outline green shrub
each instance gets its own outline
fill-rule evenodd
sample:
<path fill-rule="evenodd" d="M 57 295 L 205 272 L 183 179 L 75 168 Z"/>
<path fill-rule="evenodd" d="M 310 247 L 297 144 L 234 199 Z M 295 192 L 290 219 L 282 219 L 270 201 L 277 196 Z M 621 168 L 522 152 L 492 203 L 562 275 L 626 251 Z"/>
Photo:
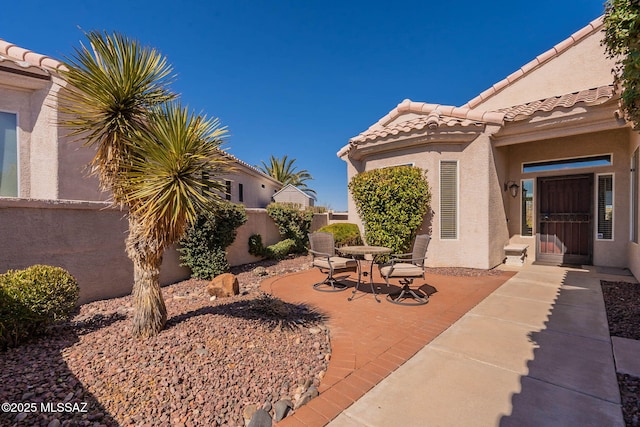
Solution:
<path fill-rule="evenodd" d="M 426 172 L 417 167 L 401 166 L 370 170 L 354 176 L 349 185 L 359 215 L 363 222 L 365 233 L 365 238 L 368 244 L 384 246 L 391 248 L 393 253 L 405 253 L 409 251 L 411 243 L 430 208 L 431 193 L 426 177 Z"/>
<path fill-rule="evenodd" d="M 265 248 L 265 253 L 268 259 L 281 260 L 285 258 L 289 254 L 293 252 L 296 247 L 296 242 L 292 239 L 285 239 L 273 245 L 271 245 Z"/>
<path fill-rule="evenodd" d="M 267 213 L 274 221 L 282 238 L 294 240 L 295 244 L 292 251 L 297 253 L 301 253 L 305 252 L 308 244 L 308 235 L 313 218 L 313 210 L 309 208 L 302 209 L 299 205 L 281 203 L 272 203 L 267 206 Z"/>
<path fill-rule="evenodd" d="M 318 230 L 320 232 L 329 232 L 333 234 L 336 246 L 361 245 L 362 241 L 359 229 L 356 224 L 348 223 L 335 223 L 323 227 Z"/>
<path fill-rule="evenodd" d="M 235 240 L 237 229 L 248 220 L 244 206 L 226 202 L 211 205 L 209 210 L 201 213 L 194 224 L 189 228 L 181 240 L 179 249 L 181 265 L 190 267 L 193 277 L 203 279 L 210 279 L 214 276 L 229 271 L 229 265 L 226 255 L 226 249 Z"/>
<path fill-rule="evenodd" d="M 263 246 L 262 237 L 258 234 L 254 234 L 249 237 L 249 248 L 248 252 L 252 255 L 259 257 L 263 257 L 266 256 L 265 251 L 266 248 Z"/>
<path fill-rule="evenodd" d="M 62 268 L 44 265 L 35 265 L 23 270 L 10 270 L 0 276 L 0 347 L 4 348 L 15 345 L 29 336 L 44 333 L 47 326 L 54 322 L 67 319 L 76 307 L 79 296 L 79 287 L 74 277 Z"/>

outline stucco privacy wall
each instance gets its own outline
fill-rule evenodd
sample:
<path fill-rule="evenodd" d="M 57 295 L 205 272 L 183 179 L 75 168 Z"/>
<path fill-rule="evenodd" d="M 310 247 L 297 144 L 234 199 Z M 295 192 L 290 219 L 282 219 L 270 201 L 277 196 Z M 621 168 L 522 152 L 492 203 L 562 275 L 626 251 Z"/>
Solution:
<path fill-rule="evenodd" d="M 114 209 L 108 209 L 108 205 L 98 202 L 39 201 L 32 200 L 0 199 L 0 273 L 10 269 L 20 269 L 35 264 L 45 264 L 63 267 L 76 277 L 80 285 L 80 303 L 104 298 L 120 296 L 130 293 L 132 284 L 133 268 L 124 251 L 124 242 L 128 225 L 121 211 Z"/>
<path fill-rule="evenodd" d="M 614 131 L 602 132 L 512 145 L 496 149 L 507 152 L 510 160 L 508 179 L 520 183 L 521 179 L 535 179 L 539 177 L 579 174 L 614 174 L 614 208 L 615 216 L 613 240 L 596 240 L 594 231 L 593 242 L 593 265 L 626 267 L 627 263 L 626 255 L 629 239 L 630 190 L 629 185 L 629 132 L 627 128 Z M 608 166 L 530 173 L 522 173 L 523 163 L 599 155 L 612 154 L 613 165 Z M 509 222 L 509 232 L 513 243 L 528 243 L 530 248 L 529 253 L 530 261 L 535 260 L 535 237 L 520 237 L 520 230 L 520 197 L 507 197 L 507 211 Z M 534 236 L 537 225 L 534 221 Z M 595 188 L 593 198 L 595 203 Z M 538 217 L 537 212 L 534 217 Z"/>
<path fill-rule="evenodd" d="M 80 303 L 123 296 L 130 294 L 133 282 L 133 267 L 125 252 L 125 240 L 129 224 L 122 211 L 102 202 L 88 202 L 52 200 L 27 200 L 0 198 L 0 274 L 10 269 L 21 269 L 38 263 L 63 267 L 76 277 L 80 286 Z M 264 209 L 246 209 L 248 221 L 238 229 L 236 239 L 227 250 L 228 261 L 233 266 L 254 262 L 260 259 L 248 253 L 248 239 L 253 234 L 261 234 L 264 245 L 271 245 L 281 240 L 277 227 Z M 190 277 L 190 269 L 180 266 L 178 251 L 174 245 L 165 251 L 160 276 L 161 285 L 168 285 Z M 328 223 L 328 214 L 316 214 L 312 224 L 313 231 Z"/>

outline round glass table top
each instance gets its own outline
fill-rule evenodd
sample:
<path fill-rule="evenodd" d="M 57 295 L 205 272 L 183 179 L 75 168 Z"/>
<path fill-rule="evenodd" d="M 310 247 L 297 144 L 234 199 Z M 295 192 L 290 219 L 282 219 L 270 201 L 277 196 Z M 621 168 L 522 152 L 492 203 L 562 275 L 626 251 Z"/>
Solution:
<path fill-rule="evenodd" d="M 368 246 L 362 245 L 364 246 L 345 246 L 336 249 L 341 252 L 346 254 L 357 255 L 377 255 L 391 253 L 391 249 L 386 247 L 378 246 Z"/>

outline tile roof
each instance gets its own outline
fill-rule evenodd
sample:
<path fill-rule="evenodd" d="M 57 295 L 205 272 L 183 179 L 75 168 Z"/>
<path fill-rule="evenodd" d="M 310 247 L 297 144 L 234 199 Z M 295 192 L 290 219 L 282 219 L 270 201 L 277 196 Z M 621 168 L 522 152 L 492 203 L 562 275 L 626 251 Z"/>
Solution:
<path fill-rule="evenodd" d="M 26 69 L 34 67 L 44 70 L 57 70 L 65 66 L 59 61 L 50 57 L 19 47 L 0 38 L 0 61 L 8 60 L 16 64 L 21 67 Z"/>
<path fill-rule="evenodd" d="M 539 112 L 550 112 L 558 108 L 571 108 L 582 103 L 589 106 L 598 105 L 602 104 L 615 97 L 614 85 L 609 85 L 600 87 L 548 98 L 498 110 L 498 112 L 504 114 L 504 121 L 515 121 L 524 120 Z"/>
<path fill-rule="evenodd" d="M 518 70 L 486 90 L 476 97 L 466 103 L 463 107 L 474 108 L 503 89 L 545 63 L 558 56 L 588 36 L 597 31 L 600 31 L 604 25 L 603 16 L 594 20 L 585 27 L 579 30 L 566 39 L 547 51 L 538 56 L 533 60 L 523 66 Z"/>
<path fill-rule="evenodd" d="M 406 100 L 371 127 L 357 136 L 350 139 L 349 143 L 338 152 L 338 156 L 342 156 L 350 150 L 353 146 L 386 137 L 409 133 L 414 131 L 443 129 L 457 127 L 475 128 L 479 131 L 483 130 L 484 125 L 491 124 L 503 125 L 507 122 L 525 120 L 540 112 L 550 112 L 560 108 L 570 108 L 582 104 L 589 106 L 599 105 L 617 97 L 613 84 L 609 85 L 552 97 L 488 112 L 461 107 L 461 108 L 414 102 Z M 398 117 L 406 113 L 416 113 L 421 115 L 411 119 L 397 123 L 391 123 Z"/>
<path fill-rule="evenodd" d="M 406 99 L 389 113 L 368 129 L 355 137 L 351 138 L 350 143 L 361 143 L 366 141 L 418 130 L 432 130 L 456 127 L 481 127 L 488 123 L 498 124 L 502 122 L 503 114 L 495 112 L 486 112 L 464 108 L 416 102 Z M 391 123 L 397 118 L 406 113 L 420 114 L 420 116 L 409 120 L 397 123 Z"/>

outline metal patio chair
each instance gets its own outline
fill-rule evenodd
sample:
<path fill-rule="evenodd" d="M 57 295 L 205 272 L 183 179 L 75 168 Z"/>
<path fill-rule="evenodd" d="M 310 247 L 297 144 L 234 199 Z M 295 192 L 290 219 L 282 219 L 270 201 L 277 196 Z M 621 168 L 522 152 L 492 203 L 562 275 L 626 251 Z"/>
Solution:
<path fill-rule="evenodd" d="M 419 289 L 410 287 L 414 279 L 419 278 L 424 278 L 425 269 L 424 264 L 426 257 L 427 248 L 431 238 L 428 234 L 416 236 L 412 252 L 405 254 L 392 254 L 389 262 L 380 266 L 380 272 L 388 287 L 390 286 L 390 279 L 399 279 L 402 286 L 400 292 L 387 295 L 387 299 L 393 303 L 405 305 L 419 305 L 426 304 L 429 299 L 429 295 Z"/>
<path fill-rule="evenodd" d="M 357 271 L 357 261 L 353 259 L 343 257 L 336 255 L 335 241 L 332 233 L 324 232 L 315 232 L 308 235 L 310 244 L 310 248 L 309 252 L 312 256 L 312 265 L 317 268 L 328 276 L 322 281 L 313 285 L 315 290 L 327 292 L 333 292 L 345 290 L 348 286 L 337 281 L 334 277 L 334 273 L 344 271 Z"/>

